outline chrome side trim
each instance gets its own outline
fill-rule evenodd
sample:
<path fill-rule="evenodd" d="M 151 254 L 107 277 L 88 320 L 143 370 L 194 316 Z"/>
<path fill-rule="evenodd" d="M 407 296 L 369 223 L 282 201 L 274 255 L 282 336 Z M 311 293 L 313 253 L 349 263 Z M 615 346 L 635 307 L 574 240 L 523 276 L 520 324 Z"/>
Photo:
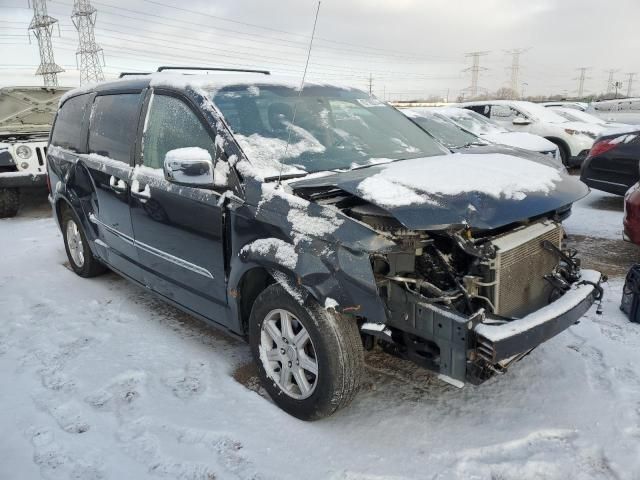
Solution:
<path fill-rule="evenodd" d="M 206 277 L 213 279 L 213 275 L 206 269 L 163 251 L 139 241 L 135 240 L 134 243 L 136 247 L 174 264 L 186 269 L 194 272 Z"/>
<path fill-rule="evenodd" d="M 113 234 L 117 236 L 126 242 L 146 252 L 154 255 L 164 260 L 203 276 L 214 280 L 214 277 L 209 270 L 192 263 L 134 239 L 112 227 L 103 223 L 92 213 L 89 216 L 89 220 L 95 224 L 101 226 Z"/>
<path fill-rule="evenodd" d="M 135 240 L 131 237 L 108 225 L 102 222 L 91 212 L 89 215 L 89 220 L 93 223 L 102 227 L 109 231 L 111 233 L 117 236 L 126 242 L 135 247 Z"/>

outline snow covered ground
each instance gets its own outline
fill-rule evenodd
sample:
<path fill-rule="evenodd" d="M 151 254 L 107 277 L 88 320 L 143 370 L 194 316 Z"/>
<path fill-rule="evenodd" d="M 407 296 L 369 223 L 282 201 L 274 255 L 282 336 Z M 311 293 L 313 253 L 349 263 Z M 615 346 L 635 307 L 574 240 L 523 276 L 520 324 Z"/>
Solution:
<path fill-rule="evenodd" d="M 411 364 L 376 353 L 368 354 L 366 385 L 351 407 L 324 421 L 306 424 L 287 416 L 266 399 L 254 383 L 248 347 L 241 341 L 212 329 L 162 303 L 149 294 L 112 274 L 89 280 L 80 279 L 67 268 L 61 237 L 53 221 L 41 212 L 27 213 L 18 218 L 0 221 L 0 289 L 0 479 L 134 479 L 159 478 L 202 479 L 307 479 L 356 480 L 409 479 L 640 479 L 640 325 L 630 324 L 618 309 L 622 280 L 616 277 L 607 285 L 603 316 L 591 310 L 581 322 L 534 351 L 504 375 L 479 387 L 452 388 Z M 575 217 L 594 222 L 586 209 L 594 197 L 576 208 L 570 231 L 613 232 L 614 216 L 603 214 L 608 226 L 588 228 Z"/>
<path fill-rule="evenodd" d="M 569 235 L 583 235 L 592 237 L 618 240 L 622 240 L 622 234 L 623 208 L 624 202 L 623 197 L 595 190 L 592 190 L 587 196 L 574 204 L 570 218 L 564 222 L 565 229 Z"/>

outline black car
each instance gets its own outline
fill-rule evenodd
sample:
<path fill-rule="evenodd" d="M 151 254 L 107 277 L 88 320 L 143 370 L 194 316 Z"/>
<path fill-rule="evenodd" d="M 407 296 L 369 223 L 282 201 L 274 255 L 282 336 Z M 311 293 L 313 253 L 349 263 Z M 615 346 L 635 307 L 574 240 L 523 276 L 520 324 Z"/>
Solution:
<path fill-rule="evenodd" d="M 70 265 L 79 276 L 91 277 L 108 267 L 191 314 L 248 338 L 263 385 L 279 407 L 302 419 L 321 418 L 348 404 L 357 392 L 363 366 L 363 348 L 382 348 L 438 372 L 441 379 L 458 385 L 465 381 L 478 383 L 505 369 L 538 345 L 573 324 L 601 294 L 600 273 L 582 270 L 572 255 L 562 253 L 562 220 L 573 202 L 588 192 L 584 184 L 542 163 L 504 155 L 452 155 L 398 111 L 359 90 L 309 83 L 301 91 L 295 81 L 254 72 L 214 73 L 202 76 L 159 73 L 120 80 L 73 92 L 61 101 L 47 156 L 54 215 L 62 231 Z"/>
<path fill-rule="evenodd" d="M 592 188 L 617 195 L 624 195 L 640 178 L 640 128 L 628 127 L 630 128 L 612 130 L 601 136 L 596 140 L 587 157 L 582 167 L 581 174 L 581 180 Z"/>

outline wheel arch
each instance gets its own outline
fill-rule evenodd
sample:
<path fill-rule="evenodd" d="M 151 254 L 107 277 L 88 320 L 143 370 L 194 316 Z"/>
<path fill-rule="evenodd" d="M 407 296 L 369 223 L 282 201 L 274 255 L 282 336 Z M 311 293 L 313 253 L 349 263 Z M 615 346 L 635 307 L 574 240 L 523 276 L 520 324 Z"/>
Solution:
<path fill-rule="evenodd" d="M 571 149 L 569 145 L 565 140 L 558 137 L 552 136 L 545 136 L 544 138 L 548 140 L 556 145 L 564 152 L 565 156 L 565 164 L 568 163 L 571 156 Z"/>
<path fill-rule="evenodd" d="M 278 282 L 302 303 L 311 297 L 320 307 L 331 308 L 346 316 L 363 318 L 378 322 L 386 322 L 386 311 L 382 300 L 378 294 L 367 255 L 357 260 L 358 256 L 346 258 L 346 267 L 336 256 L 332 259 L 320 260 L 312 254 L 299 252 L 299 258 L 294 269 L 281 264 L 272 253 L 256 254 L 242 252 L 232 257 L 228 286 L 231 329 L 240 334 L 247 334 L 247 321 L 256 298 L 270 284 Z M 345 251 L 342 255 L 350 255 Z"/>

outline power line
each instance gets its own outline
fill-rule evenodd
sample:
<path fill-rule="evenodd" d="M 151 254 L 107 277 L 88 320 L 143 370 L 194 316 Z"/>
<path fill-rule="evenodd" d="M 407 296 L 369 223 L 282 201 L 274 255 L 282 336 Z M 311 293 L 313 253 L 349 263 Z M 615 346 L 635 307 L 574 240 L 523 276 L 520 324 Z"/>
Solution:
<path fill-rule="evenodd" d="M 79 67 L 80 73 L 80 85 L 87 83 L 103 81 L 104 77 L 100 61 L 99 54 L 103 50 L 95 41 L 94 29 L 96 18 L 96 9 L 91 5 L 90 0 L 75 0 L 72 15 L 72 21 L 78 32 L 79 43 L 75 58 L 80 57 Z"/>
<path fill-rule="evenodd" d="M 212 18 L 219 20 L 259 29 L 301 37 L 308 41 L 309 37 L 306 35 L 256 24 L 241 21 L 211 14 L 197 10 L 189 9 L 153 0 L 141 0 L 145 2 L 189 13 Z M 397 51 L 347 42 L 320 37 L 316 37 L 316 40 L 327 42 L 340 45 L 345 45 L 367 50 L 385 52 L 386 54 L 396 56 L 396 55 L 407 56 L 406 52 Z M 429 56 L 433 59 L 446 59 L 446 57 Z"/>
<path fill-rule="evenodd" d="M 233 29 L 213 25 L 210 23 L 202 23 L 185 20 L 134 9 L 121 7 L 116 7 L 106 3 L 95 1 L 93 3 L 102 7 L 115 10 L 116 12 L 103 11 L 103 13 L 112 15 L 119 18 L 127 18 L 135 20 L 139 22 L 141 18 L 124 15 L 122 12 L 128 12 L 145 17 L 144 19 L 145 23 L 163 23 L 156 20 L 149 20 L 148 17 L 157 18 L 194 26 L 203 27 L 207 30 L 218 30 L 223 32 L 256 38 L 260 40 L 256 40 L 244 39 L 248 41 L 258 42 L 263 48 L 265 43 L 280 47 L 285 46 L 291 48 L 297 48 L 304 51 L 307 45 L 306 42 L 297 41 L 264 35 L 253 32 L 245 32 Z M 325 45 L 318 45 L 317 48 L 334 51 L 342 53 L 347 52 L 355 53 L 359 55 L 398 59 L 402 58 L 423 61 L 433 61 L 424 57 L 408 55 L 400 52 L 388 54 L 368 52 L 361 49 L 346 49 L 343 47 L 333 47 Z M 70 5 L 60 0 L 49 0 L 62 5 Z M 207 14 L 191 10 L 200 16 L 207 16 Z"/>
<path fill-rule="evenodd" d="M 46 0 L 32 0 L 32 6 L 34 15 L 29 25 L 28 29 L 33 32 L 38 42 L 40 58 L 40 65 L 36 71 L 36 75 L 43 75 L 44 86 L 58 86 L 57 74 L 65 70 L 55 63 L 51 38 L 51 34 L 53 29 L 53 25 L 57 23 L 58 20 L 48 15 L 47 10 Z"/>

